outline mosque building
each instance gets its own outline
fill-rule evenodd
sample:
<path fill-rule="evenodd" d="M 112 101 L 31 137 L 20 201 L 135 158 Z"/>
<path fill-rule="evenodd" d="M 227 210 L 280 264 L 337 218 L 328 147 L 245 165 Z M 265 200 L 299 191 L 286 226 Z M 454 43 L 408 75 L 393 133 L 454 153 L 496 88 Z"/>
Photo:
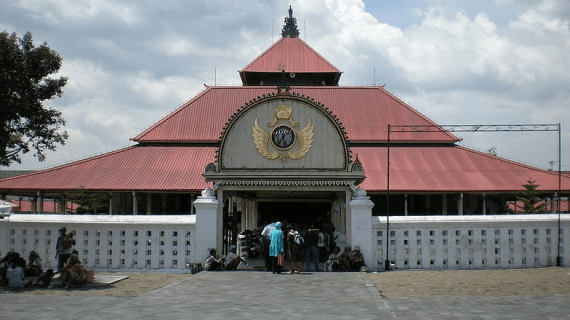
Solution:
<path fill-rule="evenodd" d="M 281 221 L 296 225 L 304 224 L 337 229 L 347 245 L 358 245 L 360 219 L 369 220 L 371 216 L 444 215 L 479 215 L 508 213 L 508 204 L 529 180 L 535 181 L 546 195 L 554 197 L 561 190 L 564 195 L 570 191 L 570 177 L 563 176 L 561 182 L 557 172 L 547 171 L 461 146 L 459 138 L 399 99 L 381 86 L 343 86 L 339 84 L 342 73 L 300 38 L 295 19 L 290 8 L 281 38 L 240 71 L 242 86 L 210 86 L 186 103 L 133 138 L 135 145 L 45 170 L 0 180 L 0 194 L 34 198 L 40 204 L 46 199 L 56 199 L 62 203 L 70 200 L 70 195 L 80 189 L 97 194 L 97 202 L 93 213 L 116 215 L 177 214 L 199 214 L 199 202 L 205 196 L 217 199 L 218 204 L 208 215 L 215 215 L 200 233 L 216 235 L 207 245 L 222 249 L 234 242 L 236 232 L 263 228 L 268 222 Z M 363 214 L 355 214 L 354 198 L 370 200 Z M 392 125 L 413 129 L 389 132 Z M 42 213 L 41 205 L 36 205 L 35 211 Z M 431 128 L 427 130 L 413 130 L 414 127 Z"/>

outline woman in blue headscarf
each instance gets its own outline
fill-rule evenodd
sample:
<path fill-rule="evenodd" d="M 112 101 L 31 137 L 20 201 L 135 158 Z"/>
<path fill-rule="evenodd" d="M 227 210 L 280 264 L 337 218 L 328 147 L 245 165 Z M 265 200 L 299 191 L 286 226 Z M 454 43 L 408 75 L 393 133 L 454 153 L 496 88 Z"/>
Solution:
<path fill-rule="evenodd" d="M 272 232 L 270 236 L 270 241 L 269 254 L 271 258 L 272 262 L 272 269 L 273 273 L 281 273 L 281 266 L 278 265 L 278 256 L 283 250 L 283 240 L 284 236 L 281 230 L 281 224 L 282 223 L 278 222 L 275 224 L 275 228 Z"/>

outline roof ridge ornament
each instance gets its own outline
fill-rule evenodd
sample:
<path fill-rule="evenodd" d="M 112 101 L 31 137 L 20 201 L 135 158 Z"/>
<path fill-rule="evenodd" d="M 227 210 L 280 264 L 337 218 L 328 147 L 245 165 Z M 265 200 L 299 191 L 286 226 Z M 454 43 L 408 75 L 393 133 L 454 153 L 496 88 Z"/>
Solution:
<path fill-rule="evenodd" d="M 299 36 L 299 31 L 297 27 L 296 20 L 297 22 L 296 18 L 293 18 L 293 11 L 291 7 L 290 5 L 289 12 L 289 16 L 284 19 L 285 24 L 282 30 L 282 37 L 284 38 L 288 37 L 293 38 L 295 38 Z"/>

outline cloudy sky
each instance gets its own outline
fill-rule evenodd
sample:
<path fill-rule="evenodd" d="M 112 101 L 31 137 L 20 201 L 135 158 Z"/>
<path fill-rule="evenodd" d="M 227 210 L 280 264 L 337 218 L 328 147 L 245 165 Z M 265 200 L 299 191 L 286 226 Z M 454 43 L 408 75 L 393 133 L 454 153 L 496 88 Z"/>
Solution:
<path fill-rule="evenodd" d="M 461 0 L 381 0 L 373 1 L 351 0 L 254 0 L 248 1 L 222 0 L 164 0 L 160 1 L 122 0 L 12 0 L 0 2 L 0 30 L 21 34 L 31 30 L 36 43 L 46 42 L 64 58 L 60 74 L 70 77 L 63 97 L 45 104 L 61 111 L 67 121 L 68 142 L 54 153 L 47 153 L 47 161 L 39 163 L 34 157 L 24 157 L 21 165 L 12 165 L 10 169 L 41 169 L 131 145 L 130 139 L 203 90 L 205 85 L 240 85 L 238 72 L 278 39 L 288 9 L 291 4 L 303 39 L 342 72 L 341 85 L 385 85 L 388 90 L 439 124 L 562 124 L 562 170 L 570 170 L 570 58 L 570 0 L 493 0 L 483 1 Z M 550 160 L 558 161 L 558 134 L 554 132 L 508 133 L 462 133 L 463 145 L 485 151 L 495 146 L 498 155 L 548 169 Z"/>

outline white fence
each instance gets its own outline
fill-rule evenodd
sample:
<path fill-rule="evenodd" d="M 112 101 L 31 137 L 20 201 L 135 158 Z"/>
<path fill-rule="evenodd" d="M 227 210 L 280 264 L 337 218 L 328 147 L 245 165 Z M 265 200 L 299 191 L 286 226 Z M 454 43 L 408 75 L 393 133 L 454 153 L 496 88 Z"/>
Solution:
<path fill-rule="evenodd" d="M 55 215 L 13 214 L 0 221 L 0 253 L 2 257 L 9 251 L 14 251 L 26 256 L 32 249 L 39 253 L 45 268 L 57 268 L 56 245 L 60 227 L 65 226 L 68 232 L 74 232 L 76 244 L 73 248 L 78 250 L 80 258 L 88 268 L 99 269 L 188 269 L 192 259 L 195 230 L 195 215 L 114 216 L 106 215 Z"/>
<path fill-rule="evenodd" d="M 570 249 L 570 218 L 565 214 L 560 215 L 560 244 L 558 240 L 559 214 L 543 214 L 538 215 L 463 216 L 442 216 L 390 217 L 388 231 L 386 227 L 386 217 L 373 217 L 373 243 L 376 266 L 379 270 L 383 269 L 387 258 L 395 269 L 476 269 L 544 267 L 556 265 L 559 246 L 562 266 Z M 387 231 L 389 235 L 389 243 L 385 242 Z"/>
<path fill-rule="evenodd" d="M 555 265 L 559 249 L 562 265 L 570 248 L 570 216 L 564 213 L 560 217 L 560 243 L 558 242 L 559 216 L 555 214 L 534 215 L 390 217 L 388 258 L 397 269 L 475 269 L 543 267 Z M 56 268 L 55 250 L 59 228 L 65 226 L 68 232 L 74 232 L 77 250 L 83 262 L 90 269 L 148 269 L 181 270 L 190 268 L 190 263 L 199 262 L 193 257 L 202 257 L 204 252 L 195 252 L 195 215 L 137 215 L 133 216 L 119 215 L 57 215 L 13 214 L 0 221 L 0 256 L 4 256 L 8 251 L 15 251 L 27 257 L 29 251 L 36 250 L 40 255 L 45 267 Z M 383 270 L 386 257 L 386 217 L 372 217 L 373 262 L 368 264 L 372 270 Z"/>

